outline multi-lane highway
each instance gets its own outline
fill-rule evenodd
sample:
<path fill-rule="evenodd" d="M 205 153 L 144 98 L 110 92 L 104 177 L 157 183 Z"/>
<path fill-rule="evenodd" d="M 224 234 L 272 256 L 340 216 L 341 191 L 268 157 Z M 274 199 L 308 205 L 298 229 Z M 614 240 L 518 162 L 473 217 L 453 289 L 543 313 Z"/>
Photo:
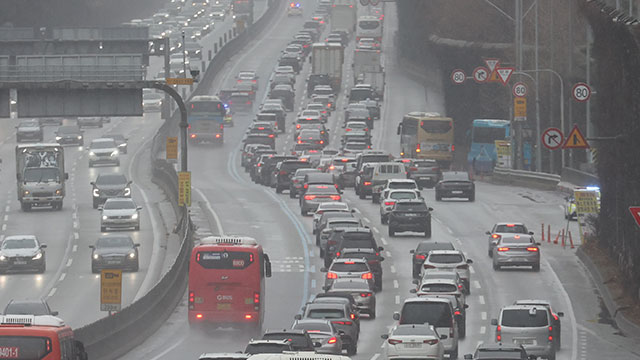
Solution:
<path fill-rule="evenodd" d="M 461 354 L 472 352 L 480 342 L 493 342 L 495 332 L 489 321 L 497 316 L 500 308 L 518 299 L 548 299 L 557 311 L 563 311 L 562 348 L 558 353 L 558 359 L 630 359 L 639 358 L 635 341 L 620 336 L 603 316 L 597 293 L 571 249 L 545 243 L 542 247 L 542 264 L 540 273 L 524 269 L 494 271 L 487 255 L 485 232 L 497 221 L 522 221 L 539 235 L 541 224 L 550 224 L 554 232 L 564 225 L 562 213 L 563 197 L 560 193 L 508 186 L 497 186 L 480 180 L 476 182 L 476 201 L 472 203 L 457 201 L 435 202 L 433 191 L 425 189 L 423 193 L 429 205 L 434 208 L 433 240 L 450 241 L 473 260 L 471 290 L 467 315 L 467 337 L 460 342 Z M 193 170 L 194 205 L 192 209 L 196 223 L 204 233 L 248 235 L 258 239 L 270 255 L 274 266 L 274 275 L 267 283 L 265 328 L 289 328 L 301 305 L 313 294 L 319 292 L 324 281 L 318 249 L 313 245 L 310 218 L 300 216 L 297 200 L 276 194 L 273 189 L 252 183 L 239 165 L 239 152 L 243 135 L 254 115 L 235 114 L 236 127 L 226 130 L 225 146 L 221 148 L 199 146 L 190 148 L 189 161 Z M 364 222 L 373 229 L 379 244 L 385 247 L 383 290 L 377 294 L 378 317 L 374 320 L 363 319 L 357 359 L 375 359 L 380 356 L 382 340 L 380 336 L 393 324 L 392 313 L 398 309 L 412 287 L 410 252 L 422 238 L 411 236 L 387 237 L 387 227 L 379 222 L 378 208 L 368 200 L 360 200 L 350 189 L 345 192 L 345 200 L 358 211 Z M 438 79 L 426 82 L 419 81 L 399 64 L 393 40 L 398 21 L 393 4 L 387 4 L 383 45 L 387 83 L 382 118 L 374 129 L 374 147 L 396 154 L 400 151 L 395 129 L 402 115 L 410 111 L 434 111 L 444 113 L 444 100 Z M 233 352 L 243 350 L 250 337 L 235 330 L 227 329 L 205 332 L 190 330 L 186 318 L 186 298 L 164 327 L 142 345 L 127 355 L 124 359 L 194 359 L 204 352 Z M 210 93 L 232 84 L 234 75 L 240 70 L 256 70 L 262 79 L 268 79 L 283 48 L 304 22 L 298 18 L 287 18 L 284 13 L 276 16 L 269 28 L 261 34 L 217 76 Z M 334 148 L 339 141 L 342 110 L 336 111 L 329 121 Z M 301 107 L 306 99 L 304 82 L 310 67 L 306 65 L 298 78 L 296 102 Z M 291 124 L 286 134 L 279 136 L 276 146 L 279 152 L 289 151 L 294 144 Z M 352 43 L 346 51 L 344 79 L 350 79 Z M 305 18 L 310 15 L 315 2 L 304 0 Z M 265 97 L 266 83 L 262 80 L 257 100 Z M 344 91 L 336 104 L 339 110 L 345 105 Z M 294 114 L 290 114 L 287 123 L 292 124 Z M 575 234 L 578 228 L 572 223 L 570 227 Z M 343 88 L 351 84 L 346 80 Z"/>

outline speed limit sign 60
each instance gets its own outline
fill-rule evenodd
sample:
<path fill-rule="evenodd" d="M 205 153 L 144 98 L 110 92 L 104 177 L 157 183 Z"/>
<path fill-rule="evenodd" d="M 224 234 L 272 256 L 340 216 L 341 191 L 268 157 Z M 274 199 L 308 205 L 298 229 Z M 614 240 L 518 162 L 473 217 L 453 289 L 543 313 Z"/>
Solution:
<path fill-rule="evenodd" d="M 520 82 L 517 82 L 517 83 L 513 85 L 512 91 L 514 96 L 517 97 L 525 97 L 527 93 L 527 87 L 524 83 Z"/>
<path fill-rule="evenodd" d="M 572 90 L 572 95 L 575 100 L 579 102 L 584 102 L 588 101 L 591 95 L 591 89 L 588 84 L 581 82 L 576 84 L 575 84 Z"/>

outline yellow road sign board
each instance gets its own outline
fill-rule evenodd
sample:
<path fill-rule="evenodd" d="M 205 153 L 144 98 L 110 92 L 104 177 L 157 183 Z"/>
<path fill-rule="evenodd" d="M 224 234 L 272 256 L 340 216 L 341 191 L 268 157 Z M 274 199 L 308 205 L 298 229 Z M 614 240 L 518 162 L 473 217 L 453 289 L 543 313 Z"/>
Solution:
<path fill-rule="evenodd" d="M 525 121 L 527 116 L 527 103 L 526 98 L 522 97 L 517 97 L 515 98 L 514 99 L 514 120 L 519 121 Z"/>
<path fill-rule="evenodd" d="M 191 172 L 178 172 L 179 184 L 179 195 L 178 202 L 179 206 L 191 206 Z"/>
<path fill-rule="evenodd" d="M 511 145 L 509 141 L 503 140 L 494 140 L 498 156 L 510 156 L 511 154 Z"/>
<path fill-rule="evenodd" d="M 567 137 L 563 148 L 580 149 L 587 149 L 590 147 L 586 139 L 582 133 L 579 129 L 577 125 L 575 125 Z"/>
<path fill-rule="evenodd" d="M 192 78 L 166 78 L 166 83 L 172 85 L 193 85 L 194 81 L 194 79 Z"/>
<path fill-rule="evenodd" d="M 574 196 L 576 204 L 576 214 L 597 214 L 599 211 L 599 207 L 598 192 L 593 190 L 586 190 L 578 189 L 574 191 Z"/>
<path fill-rule="evenodd" d="M 120 311 L 121 307 L 122 283 L 122 269 L 103 269 L 101 272 L 101 302 L 100 311 Z"/>
<path fill-rule="evenodd" d="M 172 159 L 177 159 L 178 153 L 178 138 L 176 137 L 167 137 L 166 142 L 166 158 L 167 160 Z"/>

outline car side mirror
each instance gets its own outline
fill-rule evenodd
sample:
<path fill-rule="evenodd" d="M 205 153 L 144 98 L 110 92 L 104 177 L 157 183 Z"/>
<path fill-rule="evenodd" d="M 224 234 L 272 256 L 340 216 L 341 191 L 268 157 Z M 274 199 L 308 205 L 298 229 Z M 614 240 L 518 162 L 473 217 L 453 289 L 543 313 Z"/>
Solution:
<path fill-rule="evenodd" d="M 137 208 L 135 209 L 139 210 L 137 211 L 142 210 L 142 206 L 137 206 Z"/>
<path fill-rule="evenodd" d="M 302 315 L 298 314 L 297 314 L 294 316 L 295 320 L 300 320 L 302 319 Z"/>
<path fill-rule="evenodd" d="M 443 335 L 440 335 L 440 339 L 443 340 L 447 339 L 449 337 L 445 334 L 441 334 Z"/>
<path fill-rule="evenodd" d="M 541 246 L 541 243 L 539 242 L 534 243 L 538 246 Z"/>
<path fill-rule="evenodd" d="M 559 317 L 564 317 L 564 312 L 558 312 L 556 315 Z"/>
<path fill-rule="evenodd" d="M 468 264 L 473 264 L 473 260 L 471 259 L 467 259 L 466 262 Z"/>
<path fill-rule="evenodd" d="M 386 340 L 387 338 L 388 340 L 389 336 L 388 334 L 385 334 L 381 335 L 381 338 Z"/>
<path fill-rule="evenodd" d="M 409 252 L 410 254 L 414 254 L 415 253 L 415 249 L 411 249 Z"/>
<path fill-rule="evenodd" d="M 400 319 L 400 313 L 396 312 L 394 312 L 393 315 L 393 319 L 397 321 L 401 320 Z"/>
<path fill-rule="evenodd" d="M 51 311 L 51 315 L 54 316 L 56 316 L 60 313 L 57 311 Z"/>
<path fill-rule="evenodd" d="M 102 205 L 100 205 L 100 207 L 99 205 L 97 209 L 100 211 L 104 211 L 102 210 L 104 209 Z"/>
<path fill-rule="evenodd" d="M 473 355 L 471 354 L 465 354 L 464 357 L 465 360 L 471 360 L 473 359 Z"/>
<path fill-rule="evenodd" d="M 95 247 L 96 246 L 92 245 L 87 246 L 92 249 L 95 249 Z"/>
<path fill-rule="evenodd" d="M 486 231 L 485 234 L 487 235 L 491 235 L 491 231 Z"/>
<path fill-rule="evenodd" d="M 139 243 L 134 243 L 134 247 L 137 247 L 135 248 L 140 247 L 141 244 Z"/>
<path fill-rule="evenodd" d="M 91 183 L 90 181 L 90 185 L 95 186 L 95 182 L 92 181 Z"/>
<path fill-rule="evenodd" d="M 47 245 L 46 244 L 42 244 L 41 243 L 40 248 L 44 248 L 42 249 L 47 248 Z"/>
<path fill-rule="evenodd" d="M 429 211 L 433 211 L 434 209 L 430 207 L 428 209 Z"/>
<path fill-rule="evenodd" d="M 465 309 L 468 309 L 469 307 L 468 303 L 467 305 L 466 303 L 464 306 Z"/>
<path fill-rule="evenodd" d="M 419 284 L 419 280 L 417 279 L 413 279 L 412 282 L 412 284 L 418 285 Z"/>
<path fill-rule="evenodd" d="M 63 175 L 65 176 L 65 180 L 68 180 L 69 179 L 69 175 L 70 174 L 66 173 Z"/>
<path fill-rule="evenodd" d="M 380 246 L 379 248 L 378 246 L 378 252 L 380 252 L 384 250 L 384 247 Z"/>
<path fill-rule="evenodd" d="M 320 272 L 326 272 L 329 270 L 327 268 L 323 267 L 320 269 Z"/>
<path fill-rule="evenodd" d="M 496 326 L 498 325 L 498 323 L 497 319 L 491 319 L 491 325 Z"/>
<path fill-rule="evenodd" d="M 322 286 L 322 290 L 326 291 L 329 290 L 330 287 L 328 286 Z"/>
<path fill-rule="evenodd" d="M 411 289 L 410 288 L 409 293 L 414 294 L 418 293 L 417 292 L 417 289 Z"/>
<path fill-rule="evenodd" d="M 127 185 L 130 185 L 134 182 L 131 180 L 129 181 L 128 181 Z"/>
<path fill-rule="evenodd" d="M 527 234 L 532 235 L 534 235 L 534 233 L 535 232 L 531 231 Z"/>
<path fill-rule="evenodd" d="M 351 209 L 350 213 L 351 212 L 352 213 L 356 213 L 355 209 Z"/>

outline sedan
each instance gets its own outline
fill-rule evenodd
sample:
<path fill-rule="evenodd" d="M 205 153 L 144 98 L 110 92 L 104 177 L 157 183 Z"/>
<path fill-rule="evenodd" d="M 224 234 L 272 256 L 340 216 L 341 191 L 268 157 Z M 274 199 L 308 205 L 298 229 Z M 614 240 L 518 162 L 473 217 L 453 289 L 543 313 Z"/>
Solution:
<path fill-rule="evenodd" d="M 494 270 L 500 270 L 504 266 L 531 266 L 534 272 L 540 271 L 540 252 L 539 245 L 541 244 L 536 242 L 531 235 L 520 235 L 517 234 L 509 236 L 504 236 L 499 239 L 496 244 L 493 253 L 493 266 Z"/>
<path fill-rule="evenodd" d="M 465 255 L 460 250 L 431 250 L 428 254 L 423 264 L 423 269 L 431 269 L 454 270 L 458 273 L 463 283 L 465 292 L 468 296 L 470 293 L 470 272 L 469 265 L 474 262 L 470 259 L 466 259 Z"/>
<path fill-rule="evenodd" d="M 380 201 L 380 217 L 382 225 L 388 223 L 388 215 L 391 211 L 398 200 L 406 199 L 413 200 L 417 200 L 421 197 L 419 192 L 414 190 L 409 190 L 401 189 L 397 190 L 387 189 L 382 191 Z"/>
<path fill-rule="evenodd" d="M 39 242 L 35 235 L 16 235 L 14 236 L 7 236 L 2 243 L 0 247 L 0 274 L 10 270 L 35 270 L 39 273 L 44 273 L 46 269 L 46 264 L 45 251 L 46 245 Z"/>
<path fill-rule="evenodd" d="M 143 93 L 143 102 L 142 100 L 143 111 L 148 112 L 157 112 L 161 111 L 163 99 L 163 95 L 157 92 L 148 91 Z"/>
<path fill-rule="evenodd" d="M 115 140 L 112 138 L 100 138 L 92 140 L 91 144 L 87 149 L 89 152 L 89 167 L 92 167 L 97 164 L 106 164 L 114 166 L 120 166 L 119 153 Z"/>
<path fill-rule="evenodd" d="M 321 272 L 326 272 L 325 285 L 326 288 L 330 288 L 335 281 L 339 279 L 366 279 L 370 288 L 373 289 L 375 285 L 374 283 L 373 274 L 367 263 L 367 261 L 361 258 L 358 259 L 354 258 L 338 258 L 333 260 L 329 268 L 321 268 Z"/>
<path fill-rule="evenodd" d="M 451 171 L 442 173 L 442 179 L 435 185 L 435 195 L 436 201 L 440 201 L 444 198 L 466 198 L 472 202 L 475 200 L 475 186 L 468 173 L 466 172 Z"/>
<path fill-rule="evenodd" d="M 126 269 L 137 272 L 139 268 L 139 259 L 138 248 L 141 244 L 134 243 L 131 237 L 127 235 L 105 235 L 100 237 L 94 245 L 88 247 L 92 249 L 91 260 L 91 267 L 92 273 L 99 273 L 101 269 L 109 268 Z"/>
<path fill-rule="evenodd" d="M 101 212 L 101 220 L 100 227 L 102 232 L 105 232 L 109 228 L 117 228 L 119 229 L 134 228 L 137 232 L 140 228 L 140 214 L 141 206 L 137 206 L 133 199 L 127 198 L 109 198 L 103 205 L 98 208 Z"/>
<path fill-rule="evenodd" d="M 69 125 L 65 126 L 60 126 L 57 130 L 55 134 L 55 138 L 57 143 L 61 145 L 74 145 L 83 146 L 84 142 L 83 131 L 76 125 Z"/>
<path fill-rule="evenodd" d="M 57 316 L 59 311 L 52 311 L 48 304 L 46 300 L 42 299 L 32 300 L 18 300 L 12 299 L 6 306 L 3 312 L 4 315 L 46 315 Z"/>
<path fill-rule="evenodd" d="M 93 208 L 96 209 L 99 205 L 104 203 L 108 198 L 117 197 L 131 197 L 131 186 L 132 181 L 128 181 L 124 174 L 114 173 L 108 173 L 106 174 L 99 174 L 96 180 L 90 183 L 92 187 Z"/>
<path fill-rule="evenodd" d="M 340 201 L 342 198 L 338 190 L 335 186 L 321 185 L 310 185 L 305 193 L 305 195 L 300 198 L 300 210 L 302 215 L 305 216 L 310 212 L 315 212 L 318 207 L 321 203 L 328 202 Z"/>
<path fill-rule="evenodd" d="M 435 250 L 455 250 L 454 245 L 450 242 L 427 241 L 423 241 L 417 244 L 416 249 L 409 250 L 412 255 L 412 269 L 413 278 L 415 279 L 419 278 L 422 269 L 423 263 L 430 251 Z"/>
<path fill-rule="evenodd" d="M 375 293 L 369 280 L 369 279 L 356 278 L 356 279 L 343 278 L 341 279 L 336 279 L 330 287 L 323 287 L 328 294 L 351 294 L 355 302 L 356 308 L 362 313 L 368 314 L 371 319 L 375 319 L 376 315 L 376 300 Z"/>
<path fill-rule="evenodd" d="M 103 126 L 103 122 L 101 117 L 81 117 L 77 118 L 77 124 L 80 128 L 87 127 L 95 127 L 102 128 Z"/>
<path fill-rule="evenodd" d="M 323 354 L 331 354 L 342 355 L 342 336 L 344 332 L 336 329 L 332 322 L 328 320 L 304 319 L 296 320 L 292 327 L 295 330 L 305 330 L 309 335 L 314 343 L 316 353 Z"/>
<path fill-rule="evenodd" d="M 492 228 L 492 230 L 486 232 L 487 235 L 489 235 L 488 242 L 488 253 L 489 257 L 492 257 L 495 246 L 500 238 L 503 236 L 507 236 L 515 234 L 529 235 L 533 235 L 535 233 L 528 231 L 526 226 L 522 223 L 496 223 Z"/>
<path fill-rule="evenodd" d="M 107 134 L 102 136 L 102 138 L 110 138 L 114 139 L 115 142 L 118 150 L 120 154 L 127 154 L 128 150 L 128 140 L 124 135 L 120 134 Z"/>
<path fill-rule="evenodd" d="M 360 331 L 358 314 L 353 313 L 350 307 L 344 304 L 320 303 L 311 303 L 306 306 L 303 314 L 299 314 L 295 316 L 295 320 L 310 319 L 330 320 L 333 325 L 339 330 L 343 330 L 342 340 L 343 342 L 342 347 L 347 350 L 347 354 L 350 356 L 357 353 L 357 344 Z"/>
<path fill-rule="evenodd" d="M 323 203 L 319 205 L 315 212 L 313 216 L 313 234 L 316 234 L 320 219 L 325 212 L 348 212 L 348 213 L 352 212 L 348 204 L 341 202 L 326 202 L 328 203 Z"/>
<path fill-rule="evenodd" d="M 16 127 L 16 140 L 18 143 L 26 140 L 43 142 L 44 133 L 43 129 L 38 120 L 26 120 L 20 122 Z"/>
<path fill-rule="evenodd" d="M 439 335 L 436 331 L 433 326 L 426 324 L 404 324 L 397 325 L 391 329 L 390 333 L 380 336 L 386 340 L 383 344 L 383 351 L 388 359 L 398 359 L 402 358 L 440 360 L 444 359 L 444 346 L 440 340 L 448 338 L 446 334 Z"/>

